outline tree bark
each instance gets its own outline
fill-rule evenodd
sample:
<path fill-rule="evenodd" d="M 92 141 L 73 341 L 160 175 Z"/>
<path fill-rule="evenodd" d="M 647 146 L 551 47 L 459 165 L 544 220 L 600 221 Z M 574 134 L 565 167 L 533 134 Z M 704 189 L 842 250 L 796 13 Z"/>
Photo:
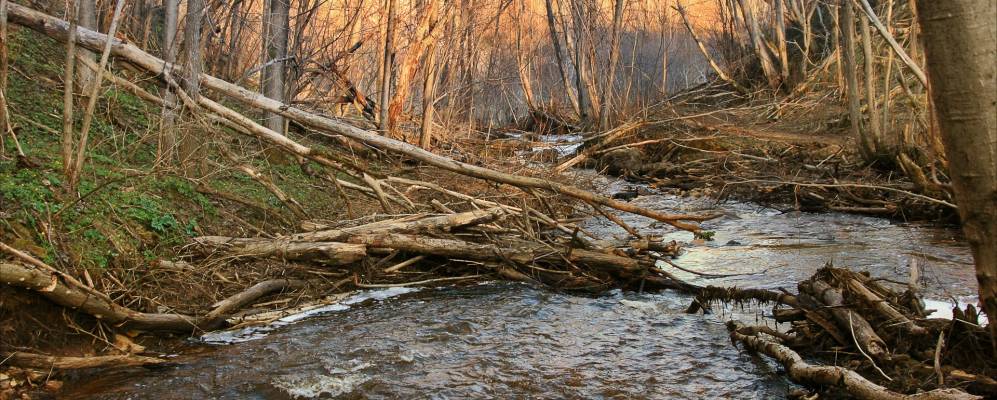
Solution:
<path fill-rule="evenodd" d="M 874 147 L 872 143 L 867 142 L 869 137 L 862 132 L 862 117 L 860 109 L 860 98 L 855 55 L 856 51 L 855 40 L 856 31 L 855 26 L 854 10 L 850 0 L 839 0 L 840 14 L 839 21 L 841 42 L 843 57 L 843 70 L 845 77 L 850 124 L 853 137 L 860 141 L 860 150 L 866 159 L 871 158 L 871 151 Z"/>
<path fill-rule="evenodd" d="M 620 52 L 620 37 L 622 29 L 622 23 L 625 0 L 616 0 L 613 17 L 610 48 L 609 66 L 607 75 L 604 78 L 604 84 L 601 103 L 602 105 L 600 113 L 600 128 L 604 130 L 609 128 L 609 116 L 613 101 L 615 78 L 617 66 L 619 62 Z"/>
<path fill-rule="evenodd" d="M 201 37 L 205 4 L 204 0 L 188 0 L 184 36 L 184 44 L 186 55 L 184 70 L 183 89 L 188 97 L 196 103 L 200 96 L 200 82 L 198 78 L 201 74 L 203 67 L 202 58 Z M 181 137 L 179 149 L 179 157 L 187 175 L 196 175 L 200 170 L 201 161 L 198 156 L 202 145 L 201 139 L 194 136 L 189 128 Z"/>
<path fill-rule="evenodd" d="M 162 107 L 162 119 L 159 132 L 157 159 L 157 164 L 169 167 L 173 165 L 176 158 L 177 134 L 175 125 L 176 119 L 176 106 L 177 102 L 176 95 L 170 85 L 162 85 L 164 99 L 166 104 Z M 164 14 L 162 56 L 165 62 L 171 65 L 176 64 L 177 48 L 176 36 L 178 29 L 179 0 L 163 0 Z M 166 74 L 171 75 L 173 70 L 167 70 Z"/>
<path fill-rule="evenodd" d="M 78 26 L 95 31 L 99 31 L 97 24 L 96 0 L 78 0 L 76 19 Z M 91 86 L 95 75 L 91 70 L 81 65 L 76 65 L 75 70 L 76 76 L 74 81 L 75 85 L 75 90 L 80 93 L 86 93 Z M 86 49 L 78 49 L 80 56 L 89 58 L 95 61 L 97 60 L 96 54 Z"/>
<path fill-rule="evenodd" d="M 556 19 L 553 8 L 552 0 L 545 0 L 545 4 L 547 20 L 548 30 L 553 50 L 567 98 L 576 115 L 581 115 L 580 107 L 578 97 L 572 84 L 571 84 L 566 64 L 564 52 L 559 39 L 556 27 Z"/>
<path fill-rule="evenodd" d="M 382 134 L 387 134 L 390 129 L 389 118 L 389 104 L 391 100 L 391 83 L 393 74 L 394 64 L 395 8 L 396 0 L 386 0 L 385 12 L 386 18 L 386 26 L 384 36 L 382 55 L 379 80 L 380 84 L 379 121 Z"/>
<path fill-rule="evenodd" d="M 997 85 L 994 67 L 997 63 L 997 26 L 993 23 L 997 14 L 997 2 L 984 0 L 957 0 L 939 1 L 921 0 L 917 2 L 920 22 L 924 33 L 924 42 L 931 87 L 930 91 L 936 108 L 943 141 L 948 158 L 955 196 L 964 231 L 974 255 L 980 300 L 987 315 L 994 346 L 997 350 L 997 111 Z"/>
<path fill-rule="evenodd" d="M 285 65 L 288 54 L 289 24 L 290 0 L 269 0 L 267 9 L 264 18 L 266 36 L 263 40 L 264 44 L 263 50 L 265 67 L 262 72 L 261 79 L 262 92 L 267 97 L 278 101 L 285 102 Z M 286 134 L 284 118 L 276 113 L 266 112 L 263 119 L 264 125 L 269 129 L 282 134 Z"/>

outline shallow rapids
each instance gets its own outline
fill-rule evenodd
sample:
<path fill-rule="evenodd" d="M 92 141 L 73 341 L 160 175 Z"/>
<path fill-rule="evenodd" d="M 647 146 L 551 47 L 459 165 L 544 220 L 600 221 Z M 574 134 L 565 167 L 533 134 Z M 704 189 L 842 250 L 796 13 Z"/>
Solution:
<path fill-rule="evenodd" d="M 730 308 L 720 315 L 686 315 L 684 311 L 692 298 L 674 293 L 612 293 L 597 297 L 579 297 L 511 283 L 497 282 L 471 286 L 360 294 L 348 305 L 332 306 L 305 319 L 293 317 L 286 323 L 263 330 L 205 337 L 176 359 L 177 365 L 158 370 L 121 371 L 72 383 L 66 396 L 105 399 L 167 398 L 172 399 L 408 398 L 458 399 L 473 398 L 622 398 L 631 399 L 714 398 L 750 399 L 784 397 L 791 385 L 772 361 L 747 354 L 731 345 L 723 322 L 730 317 L 761 324 L 760 309 Z M 687 233 L 676 233 L 645 218 L 627 215 L 621 217 L 640 231 L 686 242 L 686 253 L 674 261 L 686 269 L 713 274 L 741 274 L 713 279 L 661 266 L 678 276 L 698 284 L 795 289 L 795 285 L 827 262 L 869 271 L 876 276 L 907 283 L 912 265 L 917 265 L 923 290 L 945 317 L 951 300 L 972 301 L 976 289 L 970 254 L 953 229 L 891 222 L 883 219 L 839 214 L 788 213 L 752 204 L 722 204 L 726 216 L 703 224 L 716 233 L 714 242 L 693 242 Z M 713 207 L 710 201 L 654 195 L 632 200 L 642 206 L 673 211 L 696 211 Z M 603 218 L 586 221 L 585 228 L 603 238 L 625 235 L 622 229 Z M 626 183 L 608 180 L 601 183 L 611 191 L 624 189 Z"/>

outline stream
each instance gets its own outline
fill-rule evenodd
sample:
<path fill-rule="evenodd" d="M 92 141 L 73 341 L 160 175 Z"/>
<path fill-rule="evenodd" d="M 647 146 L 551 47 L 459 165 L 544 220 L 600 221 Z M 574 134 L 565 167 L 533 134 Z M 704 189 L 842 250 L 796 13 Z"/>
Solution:
<path fill-rule="evenodd" d="M 68 383 L 64 398 L 131 399 L 157 398 L 172 399 L 416 398 L 446 399 L 487 398 L 667 399 L 676 398 L 783 398 L 793 386 L 775 363 L 732 347 L 723 323 L 729 317 L 762 324 L 761 313 L 769 308 L 734 307 L 712 315 L 688 315 L 683 312 L 692 298 L 675 292 L 641 293 L 615 291 L 593 298 L 553 292 L 517 283 L 493 282 L 470 286 L 423 289 L 387 289 L 363 292 L 341 303 L 286 320 L 268 329 L 229 332 L 192 340 L 191 351 L 176 356 L 176 365 L 154 370 L 118 370 Z M 917 264 L 929 308 L 939 309 L 935 316 L 950 316 L 952 302 L 975 302 L 976 287 L 971 255 L 954 229 L 918 224 L 902 224 L 879 218 L 830 213 L 817 214 L 782 211 L 751 204 L 727 202 L 718 206 L 726 215 L 703 225 L 716 233 L 713 241 L 701 242 L 640 216 L 620 215 L 629 224 L 642 232 L 684 242 L 686 253 L 674 261 L 683 268 L 715 274 L 740 274 L 713 279 L 661 266 L 692 283 L 745 287 L 795 289 L 795 285 L 826 263 L 869 271 L 876 276 L 907 283 L 911 264 Z M 694 212 L 715 208 L 711 200 L 648 194 L 632 201 L 644 207 L 677 212 Z M 584 221 L 583 227 L 600 237 L 624 236 L 626 232 L 605 218 Z M 609 194 L 624 189 L 628 183 L 591 174 Z"/>

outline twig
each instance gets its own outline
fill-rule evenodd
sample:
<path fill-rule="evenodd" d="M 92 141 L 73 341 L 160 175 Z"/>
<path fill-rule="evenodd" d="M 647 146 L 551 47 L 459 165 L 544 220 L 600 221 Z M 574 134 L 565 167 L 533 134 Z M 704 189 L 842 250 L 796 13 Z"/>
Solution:
<path fill-rule="evenodd" d="M 859 352 L 869 360 L 874 368 L 884 377 L 890 381 L 894 381 L 881 369 L 880 369 L 873 359 L 865 352 L 859 344 L 855 334 L 854 328 L 852 324 L 852 315 L 849 311 L 848 315 L 849 321 L 849 326 L 854 343 Z"/>
<path fill-rule="evenodd" d="M 432 279 L 396 284 L 364 284 L 357 281 L 355 283 L 356 286 L 362 288 L 380 288 L 403 287 L 413 286 L 425 284 L 443 282 L 463 280 L 474 279 L 486 276 L 484 275 L 472 275 L 468 276 L 452 277 Z"/>

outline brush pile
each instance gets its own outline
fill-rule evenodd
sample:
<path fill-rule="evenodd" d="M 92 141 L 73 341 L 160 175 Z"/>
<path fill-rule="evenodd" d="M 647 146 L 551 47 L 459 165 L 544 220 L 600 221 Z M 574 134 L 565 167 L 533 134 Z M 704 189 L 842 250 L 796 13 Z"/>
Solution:
<path fill-rule="evenodd" d="M 926 399 L 966 399 L 997 395 L 997 380 L 993 379 L 997 364 L 989 335 L 980 324 L 978 311 L 970 304 L 964 310 L 955 307 L 953 320 L 927 318 L 927 313 L 915 290 L 905 287 L 902 291 L 889 286 L 904 286 L 845 269 L 828 266 L 820 270 L 811 278 L 798 284 L 799 294 L 772 308 L 772 317 L 777 322 L 791 324 L 786 333 L 767 326 L 748 326 L 734 320 L 728 323 L 732 340 L 751 350 L 773 357 L 785 367 L 793 380 L 817 387 L 835 387 L 853 397 L 873 399 L 911 398 Z M 815 365 L 808 362 L 815 358 L 831 365 Z M 708 300 L 708 296 L 699 296 L 698 301 Z M 917 393 L 905 397 L 897 393 Z"/>

